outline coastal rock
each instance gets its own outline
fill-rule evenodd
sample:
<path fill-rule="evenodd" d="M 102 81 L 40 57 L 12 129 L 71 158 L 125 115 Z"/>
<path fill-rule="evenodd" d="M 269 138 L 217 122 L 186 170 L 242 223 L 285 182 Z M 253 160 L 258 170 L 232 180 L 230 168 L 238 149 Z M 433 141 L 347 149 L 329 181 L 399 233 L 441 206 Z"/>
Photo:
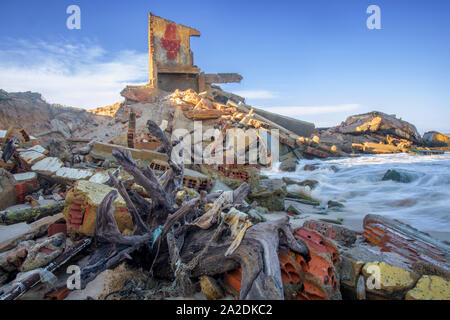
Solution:
<path fill-rule="evenodd" d="M 280 164 L 280 171 L 288 172 L 292 172 L 296 170 L 297 160 L 293 158 L 294 159 L 288 159 L 284 161 Z"/>
<path fill-rule="evenodd" d="M 400 138 L 406 139 L 419 144 L 422 140 L 420 135 L 415 126 L 410 123 L 403 120 L 399 119 L 394 115 L 389 115 L 378 111 L 374 111 L 369 113 L 356 115 L 347 118 L 346 121 L 336 128 L 338 133 L 349 134 L 355 134 L 359 135 L 369 133 L 373 133 L 388 134 L 396 136 Z"/>
<path fill-rule="evenodd" d="M 408 183 L 412 181 L 412 177 L 408 174 L 404 172 L 395 170 L 388 170 L 385 174 L 382 179 L 384 181 L 390 180 L 402 183 Z"/>
<path fill-rule="evenodd" d="M 249 199 L 257 202 L 260 206 L 265 207 L 271 211 L 284 211 L 285 206 L 284 201 L 287 194 L 286 188 L 286 184 L 280 179 L 265 179 L 260 181 L 260 185 L 253 189 L 249 195 Z"/>
<path fill-rule="evenodd" d="M 317 168 L 317 166 L 313 165 L 305 165 L 303 169 L 303 170 L 308 171 L 315 171 Z"/>
<path fill-rule="evenodd" d="M 347 228 L 343 226 L 338 225 L 321 221 L 309 220 L 304 222 L 303 226 L 315 231 L 331 239 L 339 244 L 343 246 L 348 247 L 355 243 L 357 236 L 356 232 Z"/>
<path fill-rule="evenodd" d="M 307 186 L 310 187 L 311 190 L 315 188 L 319 182 L 316 180 L 304 180 L 300 182 L 295 180 L 288 177 L 283 177 L 282 179 L 288 186 L 291 185 Z"/>
<path fill-rule="evenodd" d="M 302 213 L 296 206 L 292 205 L 290 205 L 287 210 L 287 212 L 295 215 L 301 215 Z"/>
<path fill-rule="evenodd" d="M 328 208 L 343 208 L 344 206 L 343 204 L 337 201 L 330 200 L 329 202 L 328 200 L 327 206 L 328 204 Z"/>
<path fill-rule="evenodd" d="M 383 262 L 371 262 L 364 265 L 362 272 L 366 279 L 366 282 L 373 283 L 373 288 L 368 287 L 367 290 L 376 293 L 400 298 L 405 291 L 412 288 L 418 279 L 418 275 L 402 268 Z"/>
<path fill-rule="evenodd" d="M 434 131 L 429 131 L 431 132 L 426 132 L 423 137 L 425 144 L 431 147 L 445 147 L 450 145 L 450 136 L 445 135 L 441 133 Z"/>
<path fill-rule="evenodd" d="M 408 291 L 405 297 L 406 300 L 450 300 L 450 281 L 449 281 L 437 276 L 430 276 L 426 275 L 421 277 L 414 288 Z"/>

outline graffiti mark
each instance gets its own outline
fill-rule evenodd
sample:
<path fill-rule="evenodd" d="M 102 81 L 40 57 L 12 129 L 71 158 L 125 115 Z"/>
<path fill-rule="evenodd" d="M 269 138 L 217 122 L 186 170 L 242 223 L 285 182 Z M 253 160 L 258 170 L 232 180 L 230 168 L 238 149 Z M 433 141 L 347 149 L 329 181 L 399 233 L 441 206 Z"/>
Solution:
<path fill-rule="evenodd" d="M 164 36 L 161 40 L 161 44 L 162 46 L 166 51 L 167 58 L 171 60 L 176 59 L 180 46 L 181 40 L 177 40 L 176 37 L 176 33 L 177 29 L 175 24 L 167 24 Z"/>

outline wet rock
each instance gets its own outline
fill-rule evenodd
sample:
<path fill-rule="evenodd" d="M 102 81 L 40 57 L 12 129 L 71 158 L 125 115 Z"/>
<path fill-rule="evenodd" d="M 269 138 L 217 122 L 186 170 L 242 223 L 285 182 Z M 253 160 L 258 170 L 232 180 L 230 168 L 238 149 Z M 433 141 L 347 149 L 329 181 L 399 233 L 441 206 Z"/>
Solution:
<path fill-rule="evenodd" d="M 450 300 L 450 281 L 449 281 L 437 276 L 430 276 L 426 275 L 421 277 L 414 288 L 408 291 L 405 297 L 406 300 Z"/>
<path fill-rule="evenodd" d="M 313 165 L 305 165 L 303 169 L 306 171 L 313 171 L 317 170 L 317 166 Z"/>
<path fill-rule="evenodd" d="M 390 180 L 403 183 L 408 183 L 412 181 L 412 177 L 408 174 L 407 173 L 395 170 L 388 170 L 385 174 L 382 179 L 384 181 Z"/>
<path fill-rule="evenodd" d="M 295 215 L 301 215 L 302 213 L 296 206 L 292 205 L 290 205 L 287 210 L 287 212 Z"/>
<path fill-rule="evenodd" d="M 357 238 L 356 232 L 345 227 L 337 225 L 333 223 L 329 223 L 322 220 L 321 221 L 309 220 L 304 223 L 304 227 L 311 229 L 331 239 L 341 245 L 348 247 L 354 244 Z"/>
<path fill-rule="evenodd" d="M 293 159 L 289 159 L 284 161 L 280 164 L 280 171 L 288 172 L 292 172 L 296 170 L 297 162 L 297 161 L 294 157 Z"/>
<path fill-rule="evenodd" d="M 343 208 L 344 206 L 343 204 L 337 201 L 330 200 L 329 202 L 328 200 L 327 206 L 328 204 L 328 208 Z"/>
<path fill-rule="evenodd" d="M 260 180 L 260 184 L 256 188 L 252 189 L 252 192 L 248 196 L 250 200 L 255 201 L 261 206 L 265 207 L 271 211 L 284 211 L 285 206 L 284 201 L 287 194 L 286 188 L 286 184 L 280 179 L 266 179 L 264 180 Z"/>
<path fill-rule="evenodd" d="M 307 186 L 311 189 L 314 189 L 317 185 L 319 182 L 316 180 L 305 180 L 300 182 L 287 177 L 283 177 L 282 179 L 288 186 L 291 185 Z"/>
<path fill-rule="evenodd" d="M 309 195 L 305 192 L 299 193 L 301 192 L 288 192 L 286 198 L 289 198 L 291 200 L 306 204 L 317 206 L 321 205 L 320 204 L 320 202 L 314 199 Z"/>

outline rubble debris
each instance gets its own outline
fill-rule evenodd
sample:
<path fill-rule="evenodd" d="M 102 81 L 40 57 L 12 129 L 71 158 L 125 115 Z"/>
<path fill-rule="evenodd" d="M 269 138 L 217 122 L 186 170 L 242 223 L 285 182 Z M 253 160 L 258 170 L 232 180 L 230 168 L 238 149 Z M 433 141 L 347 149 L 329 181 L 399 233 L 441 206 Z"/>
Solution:
<path fill-rule="evenodd" d="M 97 298 L 140 299 L 182 296 L 193 297 L 201 290 L 208 299 L 224 299 L 224 289 L 238 299 L 290 299 L 294 300 L 353 299 L 449 299 L 449 246 L 404 224 L 384 217 L 369 215 L 364 219 L 364 235 L 342 225 L 342 219 L 306 218 L 311 214 L 326 214 L 344 207 L 340 201 L 317 201 L 310 193 L 318 184 L 317 180 L 272 179 L 260 174 L 260 169 L 273 166 L 272 128 L 279 130 L 280 171 L 294 172 L 299 159 L 307 159 L 357 156 L 358 152 L 372 154 L 405 152 L 424 155 L 444 153 L 448 145 L 448 136 L 432 131 L 421 137 L 413 125 L 394 116 L 376 112 L 352 116 L 337 127 L 316 130 L 313 124 L 272 113 L 247 105 L 243 97 L 224 91 L 213 83 L 241 82 L 242 76 L 232 73 L 204 74 L 193 62 L 193 54 L 190 50 L 190 36 L 200 36 L 199 31 L 150 14 L 149 29 L 150 80 L 145 86 L 128 86 L 121 92 L 126 101 L 87 112 L 71 108 L 47 104 L 38 93 L 0 93 L 0 128 L 0 144 L 2 148 L 0 166 L 0 211 L 0 221 L 7 224 L 30 221 L 29 230 L 0 243 L 0 283 L 6 283 L 22 271 L 5 293 L 0 289 L 0 300 L 17 299 L 34 285 L 52 278 L 51 272 L 92 244 L 81 273 L 83 289 L 99 274 L 112 274 L 114 278 L 110 290 Z M 181 141 L 189 143 L 193 161 L 199 146 L 212 146 L 212 153 L 229 150 L 246 157 L 245 163 L 212 164 L 203 162 L 185 165 L 183 152 L 176 148 Z M 259 135 L 268 139 L 257 143 L 263 151 L 255 165 L 248 161 L 249 147 L 256 144 L 247 137 L 241 146 L 234 140 L 227 145 L 231 129 L 241 129 L 244 134 L 256 129 Z M 383 178 L 408 183 L 412 178 L 406 173 L 390 169 Z M 71 295 L 66 289 L 56 288 L 45 295 L 50 299 L 63 299 Z M 5 109 L 13 115 L 28 112 L 37 123 L 18 123 Z M 374 268 L 383 271 L 379 287 L 368 286 Z M 217 130 L 222 136 L 199 140 L 210 129 Z M 302 167 L 306 171 L 322 169 L 317 161 Z M 64 252 L 65 243 L 83 239 Z M 196 121 L 202 122 L 202 132 L 196 128 Z M 177 136 L 178 129 L 184 129 L 185 135 Z"/>
<path fill-rule="evenodd" d="M 437 276 L 430 276 L 426 275 L 421 277 L 417 283 L 414 288 L 408 291 L 405 297 L 406 300 L 450 300 L 450 283 L 449 281 Z"/>
<path fill-rule="evenodd" d="M 365 277 L 366 281 L 373 276 L 374 271 L 375 269 L 380 278 L 373 281 L 374 284 L 373 288 L 366 287 L 367 291 L 382 295 L 387 295 L 391 297 L 397 296 L 402 297 L 407 290 L 413 287 L 418 278 L 416 274 L 395 266 L 382 262 L 372 262 L 364 265 L 362 272 Z M 378 289 L 376 284 L 379 284 Z"/>
<path fill-rule="evenodd" d="M 290 159 L 283 161 L 280 165 L 279 169 L 282 171 L 292 172 L 296 170 L 297 162 L 297 160 L 295 159 Z"/>
<path fill-rule="evenodd" d="M 200 284 L 202 292 L 204 292 L 207 298 L 211 300 L 216 300 L 224 298 L 224 294 L 221 288 L 218 284 L 216 280 L 214 278 L 207 276 L 201 276 L 200 279 Z"/>
<path fill-rule="evenodd" d="M 25 204 L 17 205 L 8 208 L 3 211 L 0 211 L 0 224 L 9 225 L 21 222 L 32 222 L 45 217 L 57 214 L 57 213 L 61 212 L 64 206 L 64 201 L 42 200 L 39 206 L 34 206 Z"/>
<path fill-rule="evenodd" d="M 59 158 L 53 157 L 47 157 L 43 159 L 34 164 L 31 168 L 33 171 L 44 175 L 51 176 L 55 174 L 60 168 L 64 166 L 64 164 Z"/>
<path fill-rule="evenodd" d="M 49 226 L 54 223 L 61 220 L 63 217 L 62 213 L 56 215 L 43 218 L 30 224 L 30 228 L 29 230 L 10 239 L 5 240 L 0 243 L 0 253 L 13 249 L 18 246 L 20 242 L 37 239 L 47 234 Z"/>
<path fill-rule="evenodd" d="M 24 294 L 30 289 L 35 286 L 43 280 L 47 272 L 51 273 L 66 263 L 72 258 L 85 248 L 91 243 L 91 239 L 87 238 L 80 241 L 67 250 L 44 268 L 40 271 L 39 269 L 31 272 L 30 275 L 23 280 L 13 285 L 11 289 L 0 297 L 0 300 L 15 300 L 19 298 Z"/>
<path fill-rule="evenodd" d="M 105 196 L 115 189 L 105 185 L 83 180 L 79 180 L 74 185 L 72 189 L 67 193 L 65 200 L 65 206 L 63 212 L 65 218 L 67 222 L 67 228 L 69 233 L 73 232 L 89 236 L 93 236 L 94 234 L 96 215 L 99 206 Z M 123 232 L 126 230 L 133 230 L 133 223 L 126 207 L 125 201 L 119 196 L 114 203 L 115 210 L 114 215 L 120 231 Z"/>
<path fill-rule="evenodd" d="M 319 221 L 309 220 L 304 222 L 304 227 L 313 230 L 342 245 L 348 247 L 355 243 L 357 236 L 356 232 L 347 228 L 333 224 L 328 223 Z"/>
<path fill-rule="evenodd" d="M 15 204 L 16 202 L 16 192 L 14 186 L 16 182 L 13 175 L 4 169 L 0 167 L 0 210 L 3 210 Z"/>
<path fill-rule="evenodd" d="M 259 185 L 254 189 L 253 188 L 251 192 L 248 196 L 250 200 L 255 201 L 261 206 L 266 208 L 272 211 L 284 211 L 285 207 L 284 200 L 287 194 L 286 188 L 286 184 L 280 179 L 264 179 L 259 181 Z"/>
<path fill-rule="evenodd" d="M 450 267 L 448 263 L 450 259 L 450 249 L 448 245 L 432 238 L 428 235 L 417 230 L 399 221 L 390 219 L 386 217 L 377 215 L 367 215 L 364 219 L 363 225 L 364 227 L 364 237 L 369 242 L 380 247 L 385 251 L 394 252 L 411 261 L 416 262 L 424 262 L 439 269 L 445 270 L 446 274 L 450 274 Z"/>

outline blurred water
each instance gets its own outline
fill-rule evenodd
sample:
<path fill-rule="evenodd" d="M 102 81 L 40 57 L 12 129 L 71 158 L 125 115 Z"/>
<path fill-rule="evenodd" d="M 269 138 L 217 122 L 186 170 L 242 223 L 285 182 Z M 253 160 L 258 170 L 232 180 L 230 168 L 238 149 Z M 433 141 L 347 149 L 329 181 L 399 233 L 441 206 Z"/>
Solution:
<path fill-rule="evenodd" d="M 297 166 L 296 172 L 288 173 L 278 171 L 277 166 L 271 171 L 264 173 L 273 178 L 284 176 L 300 180 L 313 179 L 319 181 L 319 185 L 310 193 L 324 204 L 329 200 L 342 201 L 345 205 L 343 216 L 362 217 L 370 213 L 385 215 L 405 222 L 420 230 L 427 232 L 450 232 L 450 153 L 441 155 L 423 156 L 408 154 L 382 155 L 365 155 L 355 158 L 344 158 L 325 160 L 301 160 Z M 382 181 L 382 178 L 388 169 L 394 169 L 409 173 L 413 179 L 410 183 L 402 183 L 391 181 Z M 314 171 L 304 171 L 303 167 L 307 164 L 314 164 L 319 167 Z"/>

